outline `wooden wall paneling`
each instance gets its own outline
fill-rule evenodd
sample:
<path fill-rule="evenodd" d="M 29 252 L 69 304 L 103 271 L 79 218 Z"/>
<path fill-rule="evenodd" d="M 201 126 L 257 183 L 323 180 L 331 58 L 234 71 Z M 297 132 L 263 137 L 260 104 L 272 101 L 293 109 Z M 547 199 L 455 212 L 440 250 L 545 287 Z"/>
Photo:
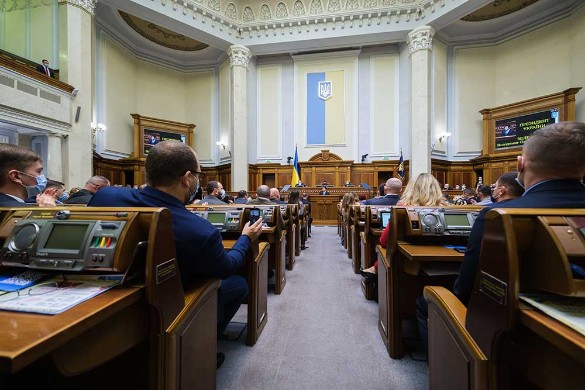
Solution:
<path fill-rule="evenodd" d="M 292 173 L 288 172 L 290 173 L 281 172 L 277 175 L 277 181 L 276 186 L 278 187 L 282 187 L 287 184 L 291 184 L 292 178 Z M 292 166 L 290 169 L 291 171 L 292 172 Z"/>

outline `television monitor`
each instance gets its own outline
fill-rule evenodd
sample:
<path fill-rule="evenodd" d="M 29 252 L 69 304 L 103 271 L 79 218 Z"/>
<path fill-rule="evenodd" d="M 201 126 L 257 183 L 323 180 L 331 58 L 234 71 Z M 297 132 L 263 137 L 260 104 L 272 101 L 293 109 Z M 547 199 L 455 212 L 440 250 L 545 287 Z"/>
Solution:
<path fill-rule="evenodd" d="M 174 140 L 186 143 L 185 135 L 180 133 L 176 133 L 158 130 L 145 128 L 144 131 L 144 142 L 143 140 L 144 156 L 148 155 L 150 149 L 155 145 L 160 142 L 168 140 Z"/>
<path fill-rule="evenodd" d="M 550 109 L 516 117 L 498 120 L 495 123 L 495 150 L 502 150 L 521 147 L 531 134 L 538 129 L 552 123 L 557 123 L 559 120 L 559 112 L 557 108 Z"/>
<path fill-rule="evenodd" d="M 380 213 L 380 217 L 382 228 L 386 228 L 386 227 L 390 220 L 391 214 L 391 212 L 389 211 L 381 211 Z"/>

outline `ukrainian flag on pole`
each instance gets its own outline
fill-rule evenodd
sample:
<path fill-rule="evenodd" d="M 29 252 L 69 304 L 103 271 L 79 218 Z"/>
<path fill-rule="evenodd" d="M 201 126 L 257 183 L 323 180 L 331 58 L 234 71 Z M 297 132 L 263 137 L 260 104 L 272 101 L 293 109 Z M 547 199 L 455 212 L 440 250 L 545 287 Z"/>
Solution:
<path fill-rule="evenodd" d="M 291 182 L 291 186 L 295 186 L 296 184 L 300 182 L 300 168 L 298 164 L 298 157 L 297 146 L 295 146 L 295 151 L 292 176 Z"/>

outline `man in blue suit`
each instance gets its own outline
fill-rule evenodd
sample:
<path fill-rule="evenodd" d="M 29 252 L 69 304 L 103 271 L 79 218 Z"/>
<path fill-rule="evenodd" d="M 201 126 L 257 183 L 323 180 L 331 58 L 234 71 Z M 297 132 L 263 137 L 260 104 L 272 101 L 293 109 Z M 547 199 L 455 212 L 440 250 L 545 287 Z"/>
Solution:
<path fill-rule="evenodd" d="M 196 192 L 199 185 L 200 168 L 196 154 L 190 147 L 180 142 L 172 141 L 163 141 L 154 146 L 150 151 L 146 159 L 145 167 L 148 186 L 141 190 L 121 187 L 104 187 L 94 195 L 88 206 L 167 207 L 172 214 L 177 259 L 183 284 L 187 285 L 197 277 L 210 277 L 223 279 L 218 294 L 218 334 L 222 334 L 228 324 L 248 295 L 248 287 L 244 278 L 235 274 L 243 265 L 252 240 L 256 240 L 262 232 L 262 222 L 261 218 L 253 225 L 246 223 L 240 236 L 230 251 L 224 249 L 220 233 L 211 223 L 187 210 L 184 205 L 189 203 Z"/>
<path fill-rule="evenodd" d="M 471 296 L 479 263 L 481 243 L 484 231 L 486 213 L 491 209 L 499 206 L 503 208 L 585 208 L 585 187 L 582 180 L 585 175 L 585 124 L 577 122 L 561 122 L 536 130 L 525 143 L 517 163 L 518 173 L 517 182 L 526 189 L 523 195 L 515 199 L 508 200 L 503 204 L 493 203 L 483 209 L 474 222 L 458 277 L 454 285 L 454 293 L 463 304 L 467 305 Z M 419 333 L 423 344 L 427 345 L 427 326 L 428 308 L 426 300 L 422 297 L 418 297 L 416 310 Z"/>
<path fill-rule="evenodd" d="M 518 198 L 505 203 L 505 208 L 585 208 L 585 187 L 582 182 L 585 172 L 585 124 L 576 122 L 561 122 L 556 124 L 551 124 L 534 132 L 524 144 L 522 155 L 518 157 L 518 181 L 525 189 L 524 195 Z M 465 255 L 458 278 L 455 283 L 454 293 L 464 304 L 468 303 L 473 287 L 478 264 L 486 214 L 491 207 L 486 207 L 479 214 L 474 223 L 469 239 Z"/>
<path fill-rule="evenodd" d="M 397 178 L 391 178 L 386 181 L 384 188 L 384 196 L 378 197 L 367 200 L 362 204 L 369 205 L 396 205 L 400 197 L 400 193 L 402 189 L 402 181 Z"/>

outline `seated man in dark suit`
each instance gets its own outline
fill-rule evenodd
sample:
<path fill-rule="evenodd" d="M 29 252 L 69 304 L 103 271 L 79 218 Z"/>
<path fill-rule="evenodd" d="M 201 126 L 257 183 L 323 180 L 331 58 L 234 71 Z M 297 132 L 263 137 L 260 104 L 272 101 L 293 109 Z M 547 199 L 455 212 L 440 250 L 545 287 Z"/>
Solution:
<path fill-rule="evenodd" d="M 385 196 L 381 197 L 374 198 L 364 201 L 363 204 L 368 205 L 396 205 L 400 197 L 400 193 L 402 190 L 402 181 L 397 178 L 391 178 L 386 181 L 384 186 L 384 190 Z"/>
<path fill-rule="evenodd" d="M 247 204 L 248 200 L 248 194 L 246 190 L 240 190 L 238 193 L 237 197 L 234 199 L 234 203 L 237 204 Z"/>
<path fill-rule="evenodd" d="M 266 185 L 262 185 L 257 188 L 257 197 L 254 199 L 250 199 L 247 204 L 252 205 L 273 205 L 277 204 L 273 202 L 270 199 L 270 189 L 271 188 Z"/>
<path fill-rule="evenodd" d="M 23 207 L 37 204 L 42 207 L 48 207 L 55 206 L 55 197 L 56 189 L 49 189 L 43 193 L 47 184 L 47 180 L 42 173 L 43 169 L 41 157 L 29 148 L 8 144 L 0 144 L 0 207 Z M 24 200 L 30 198 L 37 201 L 28 205 Z"/>
<path fill-rule="evenodd" d="M 329 195 L 329 193 L 327 189 L 327 186 L 325 185 L 323 185 L 320 192 L 319 191 L 319 195 Z"/>
<path fill-rule="evenodd" d="M 270 188 L 270 201 L 277 204 L 287 204 L 287 202 L 281 200 L 279 190 L 276 188 Z"/>
<path fill-rule="evenodd" d="M 211 205 L 215 204 L 220 205 L 225 205 L 226 203 L 222 200 L 225 196 L 225 191 L 222 184 L 217 181 L 209 181 L 206 186 L 206 190 L 207 194 L 204 198 L 199 201 L 195 202 L 195 204 L 206 204 Z"/>
<path fill-rule="evenodd" d="M 55 78 L 55 75 L 53 71 L 49 66 L 49 64 L 48 60 L 44 59 L 42 60 L 42 64 L 38 65 L 36 69 L 40 72 L 52 78 Z"/>
<path fill-rule="evenodd" d="M 195 152 L 188 146 L 180 142 L 172 141 L 163 141 L 154 146 L 147 156 L 145 166 L 148 186 L 141 190 L 118 187 L 105 187 L 95 194 L 89 206 L 130 207 L 167 207 L 172 213 L 177 259 L 183 284 L 187 286 L 197 277 L 221 278 L 222 282 L 218 292 L 218 334 L 222 334 L 228 324 L 248 295 L 248 288 L 245 278 L 234 274 L 244 265 L 251 241 L 258 238 L 262 230 L 262 218 L 251 226 L 248 222 L 244 227 L 242 233 L 230 251 L 224 249 L 220 232 L 208 221 L 194 214 L 185 208 L 196 192 L 199 184 L 200 167 Z"/>
<path fill-rule="evenodd" d="M 96 175 L 92 177 L 86 182 L 84 187 L 80 190 L 69 196 L 70 197 L 63 202 L 66 204 L 88 204 L 91 200 L 95 193 L 102 188 L 110 186 L 109 180 L 103 176 Z"/>
<path fill-rule="evenodd" d="M 577 122 L 561 122 L 555 124 L 551 124 L 535 131 L 526 141 L 517 162 L 518 172 L 517 182 L 526 189 L 522 196 L 508 201 L 502 206 L 506 208 L 585 208 L 585 187 L 582 182 L 585 172 L 585 124 Z M 471 296 L 479 263 L 480 252 L 486 214 L 492 207 L 497 207 L 499 203 L 493 203 L 483 209 L 479 214 L 473 225 L 459 275 L 454 286 L 454 293 L 463 304 L 467 305 Z M 417 301 L 417 320 L 421 337 L 426 337 L 426 321 L 428 309 L 424 298 L 420 297 Z"/>

